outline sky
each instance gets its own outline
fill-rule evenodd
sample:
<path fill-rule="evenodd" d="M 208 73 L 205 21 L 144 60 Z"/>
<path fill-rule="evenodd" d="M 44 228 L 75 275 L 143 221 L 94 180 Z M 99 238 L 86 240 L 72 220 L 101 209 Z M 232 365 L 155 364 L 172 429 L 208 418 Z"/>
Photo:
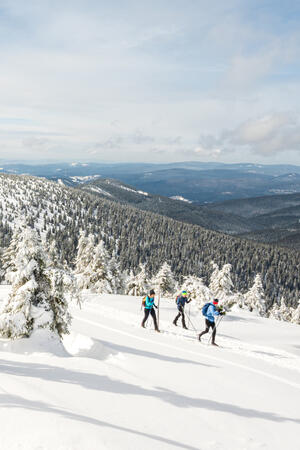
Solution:
<path fill-rule="evenodd" d="M 156 162 L 191 161 L 250 162 L 265 164 L 284 163 L 300 164 L 300 1 L 276 0 L 117 0 L 63 0 L 0 0 L 0 160 L 48 161 L 133 161 Z"/>

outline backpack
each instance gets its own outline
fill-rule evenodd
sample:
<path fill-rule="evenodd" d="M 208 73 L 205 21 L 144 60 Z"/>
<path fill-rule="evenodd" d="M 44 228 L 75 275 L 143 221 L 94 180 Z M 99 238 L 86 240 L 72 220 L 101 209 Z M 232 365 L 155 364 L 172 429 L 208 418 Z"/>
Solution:
<path fill-rule="evenodd" d="M 211 303 L 209 302 L 205 304 L 202 308 L 202 313 L 205 317 L 206 316 L 208 308 L 209 307 Z"/>
<path fill-rule="evenodd" d="M 180 295 L 178 295 L 175 300 L 175 302 L 178 306 L 178 301 L 180 297 Z"/>
<path fill-rule="evenodd" d="M 146 300 L 147 296 L 144 296 L 142 299 L 142 307 L 145 307 L 146 303 Z"/>

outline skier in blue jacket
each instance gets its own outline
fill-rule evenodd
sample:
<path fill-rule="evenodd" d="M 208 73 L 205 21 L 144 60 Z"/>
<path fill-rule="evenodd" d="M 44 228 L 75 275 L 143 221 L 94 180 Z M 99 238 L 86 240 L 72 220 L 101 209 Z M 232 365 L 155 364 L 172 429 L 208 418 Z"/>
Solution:
<path fill-rule="evenodd" d="M 199 334 L 199 341 L 201 341 L 201 337 L 205 334 L 208 333 L 210 328 L 212 328 L 212 342 L 211 340 L 212 345 L 218 346 L 215 342 L 216 331 L 215 316 L 222 315 L 225 313 L 219 311 L 218 306 L 219 300 L 214 298 L 213 302 L 209 303 L 205 316 L 206 329 Z"/>
<path fill-rule="evenodd" d="M 182 319 L 182 326 L 184 329 L 188 329 L 186 325 L 185 320 L 184 308 L 185 304 L 190 302 L 191 300 L 192 299 L 188 300 L 187 296 L 187 292 L 185 290 L 180 293 L 182 294 L 177 296 L 176 301 L 178 312 L 178 313 L 173 322 L 174 325 L 177 326 L 177 322 L 181 315 Z"/>
<path fill-rule="evenodd" d="M 150 313 L 152 316 L 155 328 L 155 331 L 159 332 L 156 316 L 154 308 L 158 309 L 154 302 L 155 297 L 155 293 L 153 289 L 151 289 L 149 295 L 146 297 L 144 311 L 144 318 L 141 325 L 144 329 L 145 328 L 145 324 L 149 316 Z"/>

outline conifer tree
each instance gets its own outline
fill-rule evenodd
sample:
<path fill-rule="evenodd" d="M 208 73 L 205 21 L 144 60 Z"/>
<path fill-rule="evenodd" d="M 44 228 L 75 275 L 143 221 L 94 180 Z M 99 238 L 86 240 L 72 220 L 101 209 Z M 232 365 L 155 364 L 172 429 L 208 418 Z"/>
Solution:
<path fill-rule="evenodd" d="M 108 252 L 105 247 L 103 239 L 95 248 L 92 260 L 84 274 L 89 281 L 88 284 L 90 288 L 96 292 L 101 293 L 114 293 L 113 279 L 113 274 L 111 270 L 111 258 Z"/>
<path fill-rule="evenodd" d="M 55 292 L 55 285 L 60 293 L 64 298 L 67 293 L 69 296 L 71 301 L 73 301 L 81 308 L 82 299 L 80 291 L 78 287 L 77 279 L 73 272 L 70 268 L 64 261 L 64 265 L 60 260 L 57 249 L 56 241 L 52 241 L 47 247 L 48 263 L 48 269 L 51 277 L 52 287 L 54 291 L 53 295 L 58 295 Z"/>
<path fill-rule="evenodd" d="M 255 310 L 256 311 L 262 316 L 266 316 L 266 309 L 264 289 L 262 284 L 261 275 L 257 274 L 255 277 L 254 283 L 250 290 L 246 293 L 244 297 L 245 299 L 245 304 L 248 308 L 251 311 Z"/>
<path fill-rule="evenodd" d="M 13 284 L 11 293 L 0 317 L 0 332 L 2 336 L 9 338 L 14 338 L 29 337 L 33 331 L 42 328 L 48 329 L 60 336 L 68 331 L 68 326 L 70 322 L 70 316 L 67 309 L 67 304 L 61 291 L 57 289 L 57 283 L 52 283 L 50 271 L 47 266 L 47 257 L 42 246 L 39 234 L 34 229 L 25 228 L 19 236 L 16 245 L 15 265 L 16 269 L 12 278 Z"/>
<path fill-rule="evenodd" d="M 290 321 L 291 319 L 291 312 L 289 307 L 287 306 L 286 301 L 284 297 L 281 298 L 281 303 L 278 311 L 279 315 L 279 320 L 286 321 Z"/>
<path fill-rule="evenodd" d="M 137 284 L 136 283 L 136 276 L 133 271 L 131 269 L 129 274 L 127 274 L 125 281 L 125 295 L 130 295 L 135 296 L 137 291 L 136 288 Z"/>
<path fill-rule="evenodd" d="M 214 298 L 218 298 L 223 305 L 230 307 L 235 303 L 235 297 L 233 291 L 233 283 L 231 279 L 231 268 L 232 268 L 231 264 L 227 264 L 223 265 L 222 269 L 220 270 L 218 265 L 212 262 L 213 268 L 213 272 L 210 281 L 209 288 Z"/>
<path fill-rule="evenodd" d="M 128 278 L 127 277 L 126 286 L 126 291 L 127 295 L 133 295 L 140 296 L 146 294 L 150 286 L 149 285 L 148 277 L 146 271 L 146 265 L 141 263 L 140 262 L 139 268 L 139 272 L 135 275 L 132 270 Z"/>
<path fill-rule="evenodd" d="M 196 300 L 199 305 L 202 305 L 211 300 L 211 294 L 209 288 L 204 284 L 202 279 L 195 276 L 190 275 L 185 277 L 184 278 L 184 282 L 182 286 L 181 290 L 186 290 L 190 299 Z"/>
<path fill-rule="evenodd" d="M 2 257 L 2 269 L 1 267 L 2 276 L 6 282 L 10 283 L 14 277 L 15 272 L 17 271 L 16 264 L 16 257 L 17 249 L 19 238 L 25 228 L 24 224 L 19 225 L 21 226 L 16 226 L 13 232 L 9 246 L 4 250 Z"/>
<path fill-rule="evenodd" d="M 279 304 L 278 306 L 277 302 L 274 302 L 272 306 L 269 310 L 268 313 L 268 317 L 272 319 L 281 320 L 279 313 Z"/>
<path fill-rule="evenodd" d="M 275 302 L 270 310 L 268 316 L 277 320 L 284 321 L 289 321 L 291 318 L 291 314 L 290 310 L 286 304 L 285 298 L 283 297 L 282 296 L 279 307 L 276 302 Z"/>
<path fill-rule="evenodd" d="M 91 241 L 92 241 L 94 237 L 90 234 L 89 239 L 82 230 L 78 241 L 77 252 L 75 263 L 75 273 L 77 274 L 81 274 L 85 270 L 88 265 L 90 261 L 90 254 L 88 254 L 88 250 L 91 249 Z"/>
<path fill-rule="evenodd" d="M 69 326 L 71 323 L 71 316 L 68 310 L 68 303 L 65 296 L 67 282 L 66 281 L 66 274 L 61 270 L 57 269 L 53 269 L 49 271 L 51 286 L 51 304 L 53 315 L 53 321 L 55 324 L 55 328 L 53 328 L 53 325 L 49 327 L 53 331 L 57 331 L 57 332 L 61 338 L 64 334 L 69 334 Z M 74 297 L 76 297 L 77 302 L 80 306 L 80 297 L 76 290 L 71 288 L 70 290 Z"/>
<path fill-rule="evenodd" d="M 158 292 L 163 296 L 172 296 L 174 293 L 176 289 L 176 282 L 171 269 L 170 265 L 166 262 L 164 262 L 161 267 L 159 271 L 156 275 L 152 281 L 152 283 L 158 294 Z"/>
<path fill-rule="evenodd" d="M 126 275 L 121 269 L 121 267 L 119 259 L 117 253 L 117 251 L 115 250 L 109 260 L 108 265 L 108 278 L 110 282 L 112 293 L 117 294 L 123 294 L 124 290 Z"/>
<path fill-rule="evenodd" d="M 291 322 L 300 325 L 300 299 L 299 299 L 297 308 L 293 309 L 293 311 L 291 313 Z"/>

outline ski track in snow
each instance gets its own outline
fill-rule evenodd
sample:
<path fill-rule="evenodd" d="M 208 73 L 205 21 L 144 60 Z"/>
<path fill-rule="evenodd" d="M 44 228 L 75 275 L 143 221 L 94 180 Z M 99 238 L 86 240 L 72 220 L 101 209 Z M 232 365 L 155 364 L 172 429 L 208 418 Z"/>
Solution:
<path fill-rule="evenodd" d="M 220 334 L 218 334 L 218 340 L 223 349 L 229 351 L 265 361 L 276 366 L 290 369 L 300 371 L 300 360 L 298 356 L 280 349 L 271 347 L 251 344 L 244 342 L 237 342 L 232 339 L 224 337 Z M 84 308 L 105 317 L 115 319 L 125 324 L 128 324 L 136 328 L 139 328 L 138 319 L 136 314 L 126 312 L 122 312 L 122 315 L 118 315 L 116 310 L 117 309 L 97 304 L 85 304 Z M 182 339 L 194 341 L 196 337 L 196 331 L 192 330 L 186 331 L 179 327 L 175 328 L 166 321 L 160 321 L 160 322 L 165 334 L 172 336 L 177 339 L 183 338 Z"/>
<path fill-rule="evenodd" d="M 256 346 L 243 343 L 236 344 L 228 338 L 222 338 L 222 351 L 224 350 L 239 353 L 248 356 L 266 361 L 278 366 L 300 371 L 299 362 L 299 358 L 290 353 L 268 347 Z M 200 344 L 197 352 L 174 346 L 165 342 L 155 341 L 156 345 L 183 351 L 183 352 L 206 358 L 249 371 L 280 382 L 300 390 L 300 384 L 258 369 L 220 357 L 208 354 L 201 351 Z M 136 324 L 137 320 L 137 315 L 130 313 L 122 313 L 121 319 L 116 309 L 108 307 L 89 305 L 85 304 L 84 308 L 88 311 L 92 312 L 94 316 L 98 312 L 100 316 L 111 318 L 138 328 Z M 153 340 L 143 337 L 105 325 L 96 321 L 73 315 L 76 320 L 101 328 L 109 330 L 115 333 L 136 339 L 144 342 L 153 343 Z M 186 332 L 179 333 L 180 328 L 176 328 L 177 333 L 168 330 L 157 336 L 162 336 L 167 335 L 178 339 L 190 340 L 198 344 L 194 336 L 195 332 L 193 334 Z M 160 321 L 161 325 L 167 328 L 169 325 L 164 322 Z M 275 357 L 271 356 L 273 353 Z"/>

